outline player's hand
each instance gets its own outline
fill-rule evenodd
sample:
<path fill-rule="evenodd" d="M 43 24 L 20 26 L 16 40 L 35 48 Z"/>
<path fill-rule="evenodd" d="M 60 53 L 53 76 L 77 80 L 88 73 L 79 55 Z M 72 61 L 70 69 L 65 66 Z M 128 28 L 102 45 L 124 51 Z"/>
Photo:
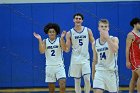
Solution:
<path fill-rule="evenodd" d="M 129 70 L 131 67 L 131 63 L 130 62 L 126 62 L 126 66 Z"/>
<path fill-rule="evenodd" d="M 94 74 L 92 74 L 92 80 L 94 80 Z"/>
<path fill-rule="evenodd" d="M 41 36 L 38 34 L 34 32 L 33 35 L 39 40 L 41 40 Z"/>
<path fill-rule="evenodd" d="M 65 31 L 63 31 L 61 35 L 61 38 L 64 38 L 67 32 Z"/>
<path fill-rule="evenodd" d="M 110 38 L 109 35 L 108 31 L 104 30 L 101 30 L 100 33 L 105 40 L 106 38 L 106 40 Z"/>

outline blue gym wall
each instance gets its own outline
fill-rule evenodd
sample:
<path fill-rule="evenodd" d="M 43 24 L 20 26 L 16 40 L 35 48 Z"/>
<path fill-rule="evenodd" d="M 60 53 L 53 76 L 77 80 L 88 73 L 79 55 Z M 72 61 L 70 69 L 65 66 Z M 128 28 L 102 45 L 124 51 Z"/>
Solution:
<path fill-rule="evenodd" d="M 58 23 L 61 27 L 61 33 L 63 29 L 67 31 L 74 26 L 73 21 L 73 14 L 79 12 L 85 16 L 84 21 L 83 25 L 84 25 L 92 29 L 95 39 L 99 37 L 99 34 L 97 28 L 97 23 L 100 18 L 107 18 L 110 22 L 110 34 L 119 37 L 119 53 L 118 62 L 119 68 L 120 86 L 128 86 L 131 75 L 131 71 L 126 68 L 125 63 L 125 42 L 127 34 L 132 29 L 129 24 L 130 20 L 134 17 L 140 17 L 140 2 L 94 2 L 92 3 L 57 3 L 23 4 L 0 4 L 0 88 L 9 87 L 45 87 L 48 85 L 44 82 L 45 78 L 45 57 L 39 53 L 38 48 L 38 42 L 36 38 L 34 38 L 33 33 L 34 32 L 41 34 L 42 38 L 47 38 L 43 31 L 43 26 L 50 22 L 54 22 Z M 65 65 L 66 71 L 68 74 L 68 70 L 70 62 L 70 53 L 64 53 Z M 67 86 L 74 86 L 74 82 L 72 78 L 67 78 Z M 92 51 L 90 46 L 91 61 L 92 59 Z M 82 84 L 83 86 L 83 81 Z"/>

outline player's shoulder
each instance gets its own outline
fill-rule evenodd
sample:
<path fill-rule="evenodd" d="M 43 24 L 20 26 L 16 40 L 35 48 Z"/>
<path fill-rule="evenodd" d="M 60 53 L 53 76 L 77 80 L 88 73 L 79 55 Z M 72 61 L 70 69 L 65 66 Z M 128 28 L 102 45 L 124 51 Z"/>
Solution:
<path fill-rule="evenodd" d="M 118 40 L 118 37 L 114 36 L 110 36 L 111 40 L 112 39 Z"/>
<path fill-rule="evenodd" d="M 42 42 L 46 42 L 48 39 L 48 38 L 46 38 L 42 40 L 44 41 Z"/>
<path fill-rule="evenodd" d="M 71 37 L 72 35 L 72 33 L 70 29 L 68 32 L 67 30 L 66 37 L 67 39 Z"/>
<path fill-rule="evenodd" d="M 127 38 L 132 39 L 135 37 L 133 33 L 131 32 L 130 31 L 127 35 Z"/>
<path fill-rule="evenodd" d="M 87 29 L 87 31 L 89 35 L 93 35 L 92 30 L 90 28 L 86 27 Z"/>
<path fill-rule="evenodd" d="M 110 36 L 110 39 L 111 37 L 112 41 L 116 42 L 120 42 L 119 41 L 118 37 L 114 36 Z"/>
<path fill-rule="evenodd" d="M 84 27 L 88 29 L 87 30 L 88 32 L 92 32 L 92 30 L 88 27 Z"/>
<path fill-rule="evenodd" d="M 133 36 L 135 35 L 131 32 L 130 32 L 126 35 L 129 36 Z"/>
<path fill-rule="evenodd" d="M 110 35 L 109 37 L 112 39 L 117 38 L 118 38 L 118 37 Z"/>
<path fill-rule="evenodd" d="M 67 34 L 70 34 L 71 32 L 71 30 L 67 31 Z"/>
<path fill-rule="evenodd" d="M 100 38 L 96 38 L 98 39 L 95 39 L 94 43 L 95 41 L 95 43 L 93 44 L 98 45 L 99 43 Z"/>
<path fill-rule="evenodd" d="M 70 29 L 66 34 L 67 36 L 71 36 L 72 31 Z"/>
<path fill-rule="evenodd" d="M 87 28 L 88 31 L 90 31 L 92 30 L 88 27 L 84 27 Z"/>

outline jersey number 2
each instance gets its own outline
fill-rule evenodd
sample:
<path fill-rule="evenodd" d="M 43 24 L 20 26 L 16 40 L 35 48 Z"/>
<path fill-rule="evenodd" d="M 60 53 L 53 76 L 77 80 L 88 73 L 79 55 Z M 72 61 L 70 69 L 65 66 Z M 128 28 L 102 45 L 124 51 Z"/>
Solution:
<path fill-rule="evenodd" d="M 51 50 L 51 56 L 55 56 L 55 50 Z"/>
<path fill-rule="evenodd" d="M 106 59 L 106 55 L 104 51 L 103 53 L 100 53 L 100 60 L 104 59 L 102 58 Z"/>

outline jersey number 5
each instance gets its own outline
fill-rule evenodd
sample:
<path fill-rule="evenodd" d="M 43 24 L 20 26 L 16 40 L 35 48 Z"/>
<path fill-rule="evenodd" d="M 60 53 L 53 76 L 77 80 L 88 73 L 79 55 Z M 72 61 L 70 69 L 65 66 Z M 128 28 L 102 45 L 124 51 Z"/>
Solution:
<path fill-rule="evenodd" d="M 51 56 L 55 56 L 55 50 L 51 50 Z"/>
<path fill-rule="evenodd" d="M 103 53 L 100 53 L 100 60 L 104 59 L 102 58 L 106 59 L 106 55 L 104 51 Z"/>
<path fill-rule="evenodd" d="M 82 39 L 79 39 L 79 45 L 82 46 L 83 44 Z"/>

